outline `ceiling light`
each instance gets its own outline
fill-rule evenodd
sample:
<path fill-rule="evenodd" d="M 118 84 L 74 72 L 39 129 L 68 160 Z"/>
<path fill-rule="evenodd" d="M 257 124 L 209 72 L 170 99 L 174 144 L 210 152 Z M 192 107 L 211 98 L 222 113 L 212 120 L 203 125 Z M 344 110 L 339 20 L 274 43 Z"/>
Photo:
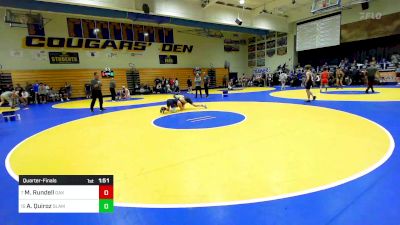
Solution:
<path fill-rule="evenodd" d="M 245 2 L 245 0 L 239 0 L 239 2 L 242 6 Z"/>

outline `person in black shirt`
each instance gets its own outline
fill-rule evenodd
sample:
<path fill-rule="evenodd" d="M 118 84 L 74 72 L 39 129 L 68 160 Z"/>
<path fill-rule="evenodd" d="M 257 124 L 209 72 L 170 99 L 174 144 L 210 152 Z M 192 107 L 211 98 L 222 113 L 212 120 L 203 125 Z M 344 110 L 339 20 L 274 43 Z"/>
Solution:
<path fill-rule="evenodd" d="M 210 78 L 204 71 L 203 75 L 204 75 L 203 81 L 206 97 L 207 99 L 209 95 L 209 90 L 208 92 L 209 86 Z"/>
<path fill-rule="evenodd" d="M 373 85 L 374 83 L 376 74 L 378 70 L 377 69 L 375 65 L 371 65 L 367 68 L 366 73 L 366 74 L 368 82 L 368 86 L 365 92 L 366 93 L 368 93 L 369 89 L 371 89 L 373 94 L 374 92 Z"/>
<path fill-rule="evenodd" d="M 88 100 L 91 96 L 90 97 L 91 91 L 91 85 L 89 84 L 85 84 L 85 91 L 86 97 Z"/>
<path fill-rule="evenodd" d="M 188 89 L 188 93 L 191 94 L 192 92 L 192 80 L 189 78 L 188 77 L 187 83 Z"/>
<path fill-rule="evenodd" d="M 104 108 L 103 107 L 103 98 L 101 89 L 102 85 L 101 81 L 99 80 L 99 76 L 96 71 L 94 74 L 94 78 L 91 82 L 92 96 L 92 100 L 90 106 L 91 112 L 93 112 L 95 110 L 93 109 L 97 98 L 99 99 L 100 109 L 102 111 L 106 109 Z"/>

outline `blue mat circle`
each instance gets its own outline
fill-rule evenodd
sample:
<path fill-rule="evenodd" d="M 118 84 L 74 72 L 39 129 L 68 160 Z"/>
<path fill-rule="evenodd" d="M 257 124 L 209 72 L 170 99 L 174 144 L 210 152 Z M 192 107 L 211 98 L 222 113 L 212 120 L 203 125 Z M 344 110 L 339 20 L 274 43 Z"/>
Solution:
<path fill-rule="evenodd" d="M 200 111 L 196 112 L 187 112 L 167 115 L 159 118 L 153 121 L 154 125 L 159 127 L 171 129 L 204 129 L 221 127 L 236 124 L 242 122 L 246 117 L 241 114 L 233 112 L 219 111 Z"/>

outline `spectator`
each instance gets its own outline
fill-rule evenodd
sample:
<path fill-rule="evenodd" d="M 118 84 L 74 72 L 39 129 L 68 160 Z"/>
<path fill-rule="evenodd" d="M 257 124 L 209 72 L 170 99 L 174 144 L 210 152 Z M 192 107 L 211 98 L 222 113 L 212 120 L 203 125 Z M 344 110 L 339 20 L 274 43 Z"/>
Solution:
<path fill-rule="evenodd" d="M 400 66 L 398 63 L 396 71 L 396 75 L 398 83 L 397 86 L 400 86 Z"/>
<path fill-rule="evenodd" d="M 375 57 L 372 57 L 370 64 L 371 65 L 375 67 L 377 65 L 377 61 L 376 61 Z"/>
<path fill-rule="evenodd" d="M 208 92 L 209 88 L 210 78 L 204 71 L 203 75 L 204 74 L 203 82 L 206 96 L 207 99 L 209 95 L 209 90 Z"/>
<path fill-rule="evenodd" d="M 166 89 L 166 93 L 171 93 L 172 92 L 170 83 L 169 80 L 166 84 L 166 88 L 164 89 Z"/>
<path fill-rule="evenodd" d="M 200 73 L 196 73 L 194 81 L 195 83 L 195 89 L 196 93 L 195 97 L 197 98 L 198 91 L 200 92 L 200 96 L 202 99 L 202 92 L 201 85 L 202 79 L 200 75 Z"/>
<path fill-rule="evenodd" d="M 23 91 L 22 92 L 22 96 L 21 94 L 20 100 L 21 104 L 25 107 L 29 104 L 29 92 L 25 90 Z"/>
<path fill-rule="evenodd" d="M 228 84 L 228 90 L 233 90 L 233 84 L 234 86 L 233 82 L 233 79 L 231 79 Z"/>
<path fill-rule="evenodd" d="M 161 93 L 162 91 L 162 87 L 161 82 L 158 82 L 156 85 L 154 92 L 157 93 Z"/>
<path fill-rule="evenodd" d="M 179 82 L 178 78 L 176 78 L 174 83 L 175 89 L 174 93 L 175 92 L 176 93 L 180 93 Z"/>
<path fill-rule="evenodd" d="M 65 87 L 60 87 L 59 91 L 58 95 L 59 93 L 59 97 L 62 103 L 65 99 L 66 101 L 66 91 Z"/>
<path fill-rule="evenodd" d="M 166 87 L 167 83 L 167 81 L 163 76 L 161 80 L 162 80 L 161 86 L 162 92 L 162 93 L 166 93 L 167 91 Z"/>
<path fill-rule="evenodd" d="M 227 78 L 225 74 L 223 77 L 222 84 L 225 89 L 227 86 Z"/>
<path fill-rule="evenodd" d="M 121 99 L 130 99 L 130 94 L 129 89 L 124 86 L 122 86 L 121 93 Z"/>
<path fill-rule="evenodd" d="M 115 89 L 116 87 L 116 83 L 114 79 L 115 78 L 111 78 L 109 86 L 110 92 L 111 94 L 111 98 L 112 102 L 115 102 L 116 98 L 116 93 Z"/>
<path fill-rule="evenodd" d="M 40 86 L 38 81 L 37 80 L 33 86 L 34 96 L 34 100 L 37 105 L 39 102 L 39 86 Z"/>
<path fill-rule="evenodd" d="M 85 85 L 85 91 L 86 97 L 87 99 L 91 98 L 91 85 L 87 83 Z"/>
<path fill-rule="evenodd" d="M 70 84 L 67 82 L 65 82 L 65 86 L 67 98 L 67 101 L 69 101 L 71 97 L 72 93 L 72 88 L 71 84 Z"/>
<path fill-rule="evenodd" d="M 42 83 L 40 83 L 39 86 L 39 92 L 38 90 L 39 98 L 39 102 L 44 104 L 45 102 L 46 104 L 47 97 L 47 93 L 46 86 Z"/>
<path fill-rule="evenodd" d="M 286 73 L 282 72 L 282 74 L 281 72 L 279 76 L 279 80 L 281 83 L 281 90 L 285 90 L 286 86 L 286 83 L 288 75 Z"/>
<path fill-rule="evenodd" d="M 190 77 L 188 77 L 187 82 L 188 89 L 188 93 L 191 94 L 192 92 L 192 79 L 191 81 Z"/>
<path fill-rule="evenodd" d="M 58 101 L 60 99 L 59 95 L 56 91 L 55 92 L 51 86 L 48 94 L 49 100 L 50 100 L 54 102 Z"/>

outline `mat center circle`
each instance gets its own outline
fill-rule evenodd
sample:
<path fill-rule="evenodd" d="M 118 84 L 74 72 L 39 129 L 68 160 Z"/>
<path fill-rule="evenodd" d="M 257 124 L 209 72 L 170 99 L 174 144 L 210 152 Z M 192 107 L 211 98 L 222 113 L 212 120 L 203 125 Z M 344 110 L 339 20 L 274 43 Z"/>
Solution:
<path fill-rule="evenodd" d="M 232 125 L 242 122 L 246 117 L 241 114 L 233 112 L 219 111 L 201 111 L 199 112 L 190 112 L 174 114 L 169 115 L 161 117 L 153 121 L 153 124 L 159 127 L 171 129 L 201 129 L 214 128 Z"/>

